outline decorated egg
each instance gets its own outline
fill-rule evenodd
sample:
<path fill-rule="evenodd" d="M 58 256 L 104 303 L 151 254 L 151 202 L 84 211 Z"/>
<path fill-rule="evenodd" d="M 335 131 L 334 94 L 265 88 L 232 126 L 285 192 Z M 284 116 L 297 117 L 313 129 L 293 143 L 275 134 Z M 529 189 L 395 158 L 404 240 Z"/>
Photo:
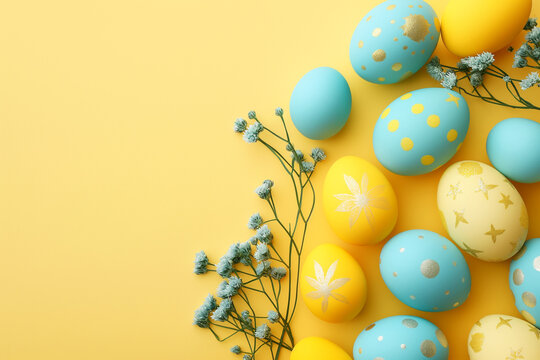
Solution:
<path fill-rule="evenodd" d="M 393 229 L 397 220 L 397 202 L 395 194 L 391 185 L 384 175 L 373 165 L 364 159 L 354 156 L 345 156 L 336 161 L 329 170 L 326 176 L 323 187 L 323 201 L 326 217 L 332 229 L 341 239 L 352 244 L 365 245 L 378 243 L 386 237 Z"/>
<path fill-rule="evenodd" d="M 337 245 L 329 244 L 322 244 L 312 250 L 304 262 L 300 276 L 301 293 L 305 303 L 312 313 L 322 320 L 330 322 L 341 322 L 353 319 L 362 309 L 365 303 L 367 293 L 365 276 L 359 264 L 350 254 Z"/>
<path fill-rule="evenodd" d="M 357 27 L 352 37 L 350 48 L 350 59 L 354 69 L 365 80 L 380 84 L 392 84 L 408 78 L 415 73 L 428 61 L 436 47 L 440 36 L 439 21 L 436 14 L 429 4 L 420 0 L 401 1 L 397 0 L 389 0 L 378 5 L 366 14 Z"/>
<path fill-rule="evenodd" d="M 476 322 L 469 333 L 468 342 L 468 352 L 471 360 L 476 360 L 515 359 L 532 360 L 540 359 L 540 331 L 530 324 L 520 319 L 506 315 L 495 314 L 486 316 Z"/>
<path fill-rule="evenodd" d="M 290 360 L 326 360 L 330 359 L 335 360 L 352 360 L 345 350 L 332 342 L 323 338 L 317 337 L 309 337 L 303 339 L 296 344 L 292 350 Z"/>
<path fill-rule="evenodd" d="M 532 0 L 495 1 L 491 0 L 450 0 L 446 6 L 441 23 L 443 41 L 448 50 L 460 57 L 476 55 L 485 51 L 495 52 L 504 48 L 520 33 L 527 21 L 532 7 Z"/>
<path fill-rule="evenodd" d="M 392 316 L 375 322 L 364 329 L 359 335 L 354 343 L 353 352 L 354 360 L 370 360 L 389 359 L 412 360 L 424 359 L 429 358 L 435 360 L 439 360 L 448 359 L 449 352 L 447 339 L 443 332 L 434 324 L 422 318 L 413 316 Z"/>
<path fill-rule="evenodd" d="M 438 234 L 425 230 L 409 230 L 396 235 L 385 244 L 380 255 L 380 269 L 383 280 L 394 295 L 402 302 L 415 309 L 423 311 L 446 311 L 460 306 L 468 297 L 471 286 L 471 280 L 469 268 L 462 254 L 452 242 Z"/>
<path fill-rule="evenodd" d="M 527 235 L 528 227 L 528 215 L 526 207 L 520 195 L 511 182 L 495 169 L 488 165 L 477 161 L 460 161 L 447 168 L 439 181 L 437 195 L 438 206 L 443 224 L 453 241 L 470 255 L 485 261 L 497 262 L 506 260 L 519 251 L 523 244 Z"/>
<path fill-rule="evenodd" d="M 328 138 L 339 132 L 343 127 L 347 121 L 351 110 L 352 100 L 350 89 L 346 79 L 335 69 L 328 67 L 320 67 L 310 71 L 300 79 L 293 91 L 290 101 L 290 108 L 291 118 L 296 128 L 305 136 L 311 139 L 319 140 Z"/>
<path fill-rule="evenodd" d="M 496 169 L 512 180 L 524 183 L 531 183 L 540 182 L 540 123 L 531 120 L 519 118 L 510 118 L 499 123 L 491 130 L 487 139 L 487 153 L 491 162 Z"/>
<path fill-rule="evenodd" d="M 524 318 L 529 322 L 540 329 L 540 237 L 526 241 L 522 248 L 514 258 L 510 266 L 510 287 L 514 295 L 516 306 Z"/>
<path fill-rule="evenodd" d="M 393 101 L 381 114 L 375 126 L 373 137 L 373 144 L 376 157 L 388 170 L 401 175 L 416 175 L 428 173 L 436 169 L 451 159 L 457 151 L 465 138 L 469 124 L 469 108 L 464 98 L 456 92 L 442 88 L 427 88 L 410 92 Z"/>

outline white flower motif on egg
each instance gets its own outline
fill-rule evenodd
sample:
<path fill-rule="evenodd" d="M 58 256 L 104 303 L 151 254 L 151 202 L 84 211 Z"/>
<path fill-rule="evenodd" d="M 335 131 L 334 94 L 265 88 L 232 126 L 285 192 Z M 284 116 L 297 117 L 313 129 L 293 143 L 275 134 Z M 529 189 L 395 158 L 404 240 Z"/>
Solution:
<path fill-rule="evenodd" d="M 389 206 L 387 199 L 379 195 L 383 193 L 385 186 L 382 184 L 378 185 L 370 189 L 368 187 L 369 180 L 367 174 L 364 173 L 362 177 L 361 185 L 352 177 L 344 174 L 344 179 L 351 193 L 352 194 L 339 194 L 333 195 L 338 199 L 343 201 L 335 210 L 339 212 L 350 212 L 349 224 L 352 228 L 363 211 L 370 227 L 373 228 L 373 221 L 374 215 L 371 208 L 377 208 L 383 210 L 388 210 Z"/>
<path fill-rule="evenodd" d="M 322 298 L 321 308 L 323 312 L 327 312 L 329 299 L 331 297 L 336 300 L 344 303 L 348 303 L 346 297 L 340 294 L 335 291 L 347 283 L 351 279 L 347 278 L 340 278 L 332 281 L 339 261 L 337 260 L 331 264 L 327 271 L 326 276 L 320 264 L 316 261 L 314 261 L 314 268 L 317 279 L 306 276 L 308 282 L 315 290 L 306 294 L 309 298 L 317 299 Z"/>

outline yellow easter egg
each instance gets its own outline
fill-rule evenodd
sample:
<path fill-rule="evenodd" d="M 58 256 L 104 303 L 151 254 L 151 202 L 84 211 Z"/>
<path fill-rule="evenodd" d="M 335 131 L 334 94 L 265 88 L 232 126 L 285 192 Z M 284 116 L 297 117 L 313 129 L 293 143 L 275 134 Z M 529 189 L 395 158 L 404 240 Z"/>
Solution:
<path fill-rule="evenodd" d="M 342 348 L 330 341 L 319 337 L 309 337 L 303 339 L 295 345 L 290 358 L 292 360 L 326 360 L 330 359 L 335 360 L 353 360 Z"/>
<path fill-rule="evenodd" d="M 300 282 L 301 292 L 304 302 L 313 314 L 322 320 L 335 323 L 350 320 L 357 316 L 365 304 L 367 291 L 366 279 L 363 271 L 355 259 L 347 252 L 337 245 L 331 244 L 322 244 L 312 250 L 304 262 L 300 276 Z"/>
<path fill-rule="evenodd" d="M 457 245 L 470 255 L 485 261 L 497 262 L 508 259 L 518 252 L 526 239 L 528 228 L 528 216 L 526 207 L 520 195 L 511 182 L 495 169 L 489 165 L 476 161 L 462 161 L 454 164 L 445 171 L 439 182 L 437 196 L 438 205 L 443 223 L 446 224 L 447 232 Z"/>
<path fill-rule="evenodd" d="M 507 47 L 523 28 L 527 21 L 532 7 L 532 0 L 495 1 L 491 0 L 450 0 L 447 5 L 442 17 L 441 26 L 442 39 L 449 51 L 460 57 L 476 55 L 485 51 L 494 52 Z"/>
<path fill-rule="evenodd" d="M 540 330 L 528 323 L 512 316 L 495 314 L 486 316 L 476 322 L 469 333 L 468 342 L 468 352 L 471 360 L 521 359 L 525 360 L 530 359 L 540 359 Z"/>
<path fill-rule="evenodd" d="M 396 197 L 392 186 L 383 174 L 373 165 L 364 159 L 354 156 L 345 156 L 336 161 L 331 167 L 327 173 L 323 187 L 323 200 L 326 217 L 333 231 L 343 240 L 353 244 L 362 245 L 374 244 L 379 242 L 389 235 L 396 223 L 398 214 Z"/>

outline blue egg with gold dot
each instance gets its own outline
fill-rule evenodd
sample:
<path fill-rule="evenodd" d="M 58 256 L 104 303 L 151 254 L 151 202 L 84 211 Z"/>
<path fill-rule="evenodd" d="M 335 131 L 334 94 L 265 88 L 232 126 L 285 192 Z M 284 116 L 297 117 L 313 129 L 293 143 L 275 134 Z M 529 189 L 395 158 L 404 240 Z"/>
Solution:
<path fill-rule="evenodd" d="M 540 237 L 526 241 L 522 248 L 514 257 L 511 263 L 510 268 L 509 280 L 511 289 L 515 298 L 515 305 L 525 320 L 539 328 L 540 328 Z"/>
<path fill-rule="evenodd" d="M 352 37 L 350 48 L 350 60 L 355 71 L 364 79 L 370 82 L 380 84 L 392 84 L 406 79 L 418 71 L 429 60 L 437 45 L 440 35 L 440 24 L 436 13 L 429 4 L 421 0 L 389 0 L 378 5 L 366 14 L 357 27 Z"/>
<path fill-rule="evenodd" d="M 380 269 L 383 280 L 393 295 L 406 305 L 418 310 L 430 312 L 437 312 L 450 310 L 462 305 L 468 297 L 471 287 L 471 279 L 469 267 L 462 254 L 452 242 L 439 234 L 426 230 L 409 230 L 396 235 L 385 244 L 380 255 Z"/>
<path fill-rule="evenodd" d="M 354 360 L 380 360 L 389 359 L 412 360 L 424 359 L 441 360 L 447 360 L 449 355 L 449 345 L 446 337 L 442 330 L 429 321 L 419 317 L 413 316 L 405 316 L 401 315 L 389 317 L 376 321 L 365 328 L 358 336 L 353 347 L 353 352 Z"/>
<path fill-rule="evenodd" d="M 426 88 L 407 93 L 397 99 L 384 109 L 375 126 L 373 137 L 373 144 L 376 157 L 385 168 L 399 175 L 418 175 L 428 173 L 438 168 L 450 160 L 459 149 L 466 136 L 469 125 L 469 108 L 465 100 L 459 93 L 443 88 Z"/>

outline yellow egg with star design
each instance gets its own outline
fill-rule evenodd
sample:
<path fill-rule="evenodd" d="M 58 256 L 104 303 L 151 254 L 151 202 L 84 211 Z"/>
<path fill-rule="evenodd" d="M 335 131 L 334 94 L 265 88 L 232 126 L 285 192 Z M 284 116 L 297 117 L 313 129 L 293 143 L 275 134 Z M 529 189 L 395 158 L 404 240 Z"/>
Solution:
<path fill-rule="evenodd" d="M 348 321 L 357 316 L 365 304 L 367 293 L 367 284 L 363 270 L 354 258 L 347 252 L 339 246 L 327 243 L 320 245 L 311 251 L 304 261 L 299 280 L 303 301 L 312 313 L 321 320 L 334 323 Z"/>
<path fill-rule="evenodd" d="M 510 181 L 492 167 L 479 161 L 461 161 L 450 166 L 443 174 L 438 185 L 437 200 L 442 220 L 452 240 L 468 254 L 484 261 L 497 262 L 507 260 L 519 251 L 525 241 L 528 230 L 528 215 L 526 207 L 519 193 Z"/>
<path fill-rule="evenodd" d="M 346 156 L 337 160 L 331 167 L 326 176 L 323 187 L 323 204 L 326 217 L 331 228 L 344 241 L 357 245 L 363 245 L 376 244 L 388 236 L 396 224 L 398 211 L 396 196 L 390 183 L 379 169 L 369 162 L 359 157 L 353 156 Z"/>
<path fill-rule="evenodd" d="M 511 316 L 499 314 L 494 314 L 483 317 L 474 324 L 469 334 L 468 341 L 468 352 L 471 360 L 493 360 L 497 359 L 506 360 L 532 360 L 540 359 L 540 330 L 536 328 L 532 325 L 520 319 Z"/>

